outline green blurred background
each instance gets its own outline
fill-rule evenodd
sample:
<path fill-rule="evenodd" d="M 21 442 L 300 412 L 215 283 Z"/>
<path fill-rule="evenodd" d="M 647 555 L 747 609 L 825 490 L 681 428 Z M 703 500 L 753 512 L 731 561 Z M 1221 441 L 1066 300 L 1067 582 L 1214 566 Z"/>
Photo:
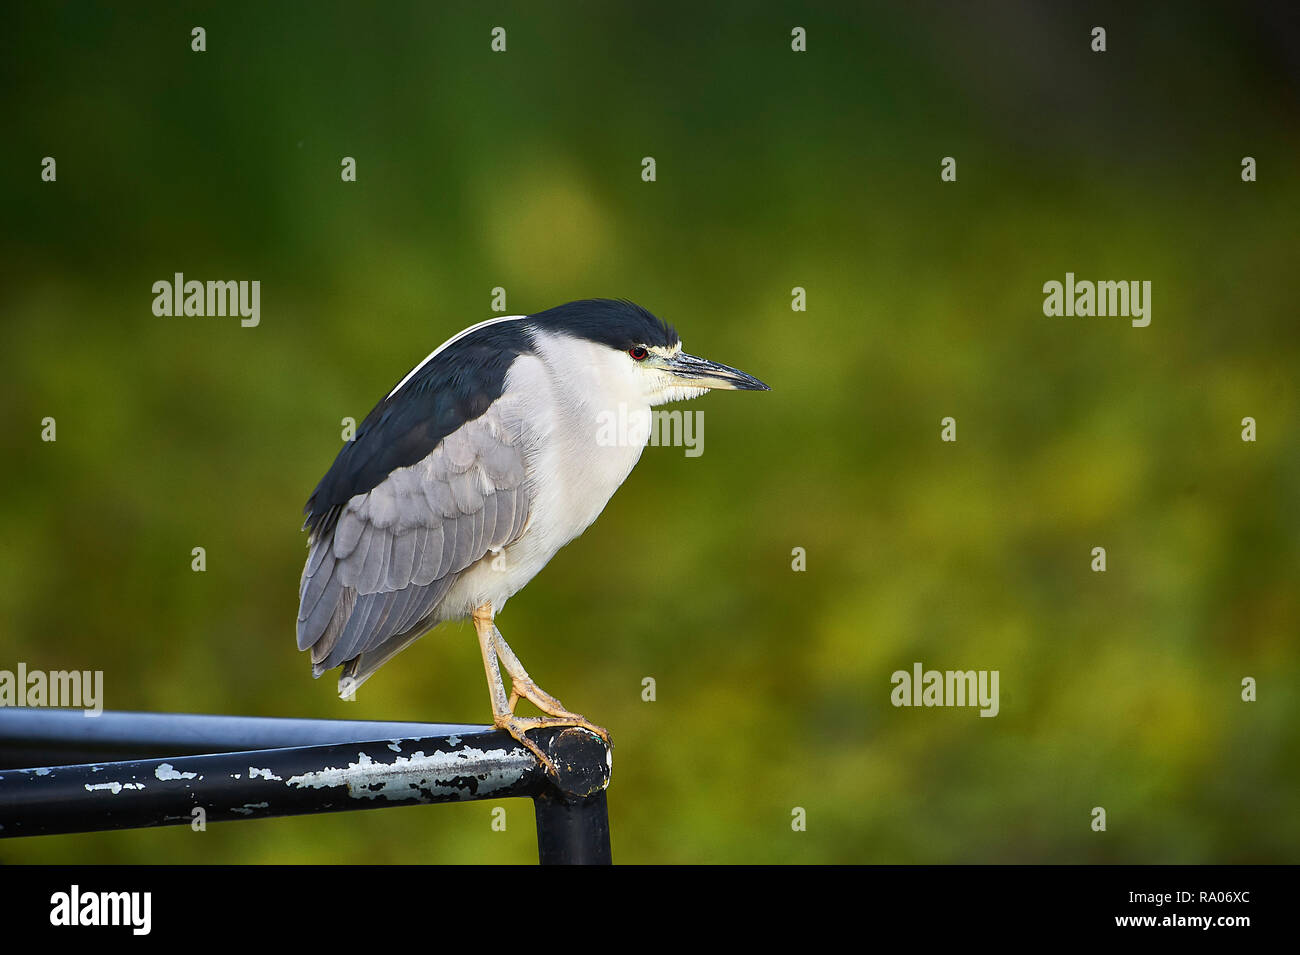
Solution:
<path fill-rule="evenodd" d="M 472 627 L 448 625 L 417 643 L 344 704 L 294 648 L 303 502 L 338 450 L 341 417 L 361 417 L 415 362 L 458 329 L 488 317 L 496 285 L 517 314 L 588 296 L 630 297 L 678 326 L 688 349 L 756 373 L 773 393 L 701 398 L 705 454 L 651 447 L 599 521 L 508 605 L 500 627 L 542 685 L 614 732 L 613 849 L 620 862 L 1296 862 L 1299 858 L 1300 445 L 1297 435 L 1300 30 L 1285 6 L 860 5 L 519 3 L 381 4 L 20 5 L 5 12 L 2 76 L 0 355 L 0 668 L 103 669 L 108 709 L 480 722 L 490 713 Z M 532 807 L 508 802 L 506 832 L 492 831 L 488 803 L 4 842 L 0 859 L 15 862 L 533 862 Z M 890 706 L 890 674 L 917 661 L 937 669 L 1000 669 L 1001 714 Z M 262 322 L 153 316 L 151 284 L 180 270 L 193 279 L 260 279 Z M 1043 317 L 1041 286 L 1064 275 L 1152 281 L 1152 321 Z M 957 158 L 958 182 L 940 183 L 942 156 Z M 1258 159 L 1259 182 L 1241 182 L 1241 157 Z M 808 52 L 790 52 L 791 27 L 807 28 Z M 958 443 L 938 440 L 945 415 L 958 419 Z M 1107 547 L 1109 571 L 1090 572 L 1092 547 Z M 490 52 L 491 27 L 506 27 L 508 52 Z M 341 157 L 356 157 L 358 182 L 340 182 Z M 1108 52 L 1089 50 L 1094 25 L 1108 28 Z M 57 158 L 57 183 L 40 181 L 41 157 Z M 1258 679 L 1259 702 L 1240 701 L 1244 676 Z M 43 417 L 57 418 L 57 443 L 39 441 Z M 194 25 L 207 29 L 207 53 L 189 50 Z M 1092 806 L 1107 808 L 1108 831 L 1090 830 Z M 207 572 L 190 571 L 192 547 L 207 548 Z M 658 181 L 641 181 L 641 157 L 656 157 Z M 1245 415 L 1258 419 L 1258 442 L 1240 440 Z M 790 310 L 792 287 L 807 289 L 807 312 Z M 791 571 L 792 548 L 807 548 L 807 572 Z M 792 808 L 807 809 L 807 832 L 791 831 Z"/>

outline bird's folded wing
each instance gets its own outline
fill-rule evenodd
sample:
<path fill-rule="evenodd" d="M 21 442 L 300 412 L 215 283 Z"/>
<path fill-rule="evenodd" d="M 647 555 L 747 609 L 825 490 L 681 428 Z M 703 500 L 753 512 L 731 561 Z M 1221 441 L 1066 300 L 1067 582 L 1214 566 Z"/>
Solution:
<path fill-rule="evenodd" d="M 411 466 L 395 469 L 377 486 L 348 500 L 333 526 L 312 541 L 301 583 L 297 631 L 299 649 L 311 648 L 316 675 L 405 635 L 427 627 L 434 610 L 463 570 L 520 537 L 530 513 L 531 491 L 526 476 L 523 429 L 500 401 L 446 436 L 428 456 Z"/>

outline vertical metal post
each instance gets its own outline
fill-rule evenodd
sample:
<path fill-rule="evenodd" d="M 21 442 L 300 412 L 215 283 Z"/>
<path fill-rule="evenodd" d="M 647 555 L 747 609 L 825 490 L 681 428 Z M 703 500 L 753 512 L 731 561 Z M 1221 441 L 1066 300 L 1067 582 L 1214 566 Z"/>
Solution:
<path fill-rule="evenodd" d="M 537 740 L 555 765 L 556 775 L 546 777 L 546 784 L 534 797 L 539 859 L 542 865 L 571 864 L 612 864 L 606 791 L 612 768 L 612 751 L 601 738 L 584 729 L 570 727 L 538 734 Z"/>
<path fill-rule="evenodd" d="M 534 798 L 540 864 L 547 865 L 583 864 L 592 865 L 612 865 L 612 860 L 606 792 L 602 789 L 586 797 L 567 796 L 556 791 L 544 793 Z"/>

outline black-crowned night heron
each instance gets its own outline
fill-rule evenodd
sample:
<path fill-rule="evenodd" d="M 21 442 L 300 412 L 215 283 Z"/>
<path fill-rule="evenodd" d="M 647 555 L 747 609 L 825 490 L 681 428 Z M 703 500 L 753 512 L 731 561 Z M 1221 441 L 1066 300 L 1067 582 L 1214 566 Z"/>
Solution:
<path fill-rule="evenodd" d="M 299 649 L 310 649 L 314 676 L 341 665 L 340 695 L 348 696 L 376 670 L 436 624 L 470 617 L 476 628 L 491 695 L 494 725 L 508 731 L 554 772 L 554 765 L 524 733 L 531 728 L 578 725 L 609 739 L 606 733 L 536 686 L 495 625 L 494 616 L 562 547 L 589 527 L 637 462 L 649 437 L 651 406 L 698 396 L 711 389 L 768 390 L 765 384 L 739 370 L 684 353 L 675 331 L 642 308 L 620 300 L 578 301 L 532 315 L 493 318 L 454 335 L 409 372 L 366 417 L 312 494 L 305 508 L 310 550 L 301 580 L 297 635 Z M 530 700 L 545 717 L 515 716 L 518 700 Z M 644 426 L 612 429 L 609 422 L 644 422 Z M 506 696 L 500 665 L 511 676 L 511 694 Z"/>

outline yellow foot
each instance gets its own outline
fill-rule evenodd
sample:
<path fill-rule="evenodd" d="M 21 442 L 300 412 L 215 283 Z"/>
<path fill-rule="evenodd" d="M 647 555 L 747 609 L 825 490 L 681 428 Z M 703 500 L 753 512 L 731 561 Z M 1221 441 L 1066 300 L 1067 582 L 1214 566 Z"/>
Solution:
<path fill-rule="evenodd" d="M 509 710 L 512 715 L 519 699 L 527 699 L 553 719 L 544 724 L 550 726 L 577 726 L 588 730 L 599 736 L 608 744 L 610 740 L 608 730 L 594 724 L 581 715 L 567 710 L 560 702 L 530 681 L 512 680 L 512 687 L 509 702 Z"/>
<path fill-rule="evenodd" d="M 526 730 L 537 729 L 578 727 L 594 733 L 609 743 L 608 731 L 575 714 L 570 718 L 532 717 L 519 717 L 512 714 L 499 716 L 494 719 L 494 724 L 497 728 L 506 730 L 509 734 L 533 753 L 552 776 L 557 777 L 558 773 L 554 764 L 538 745 L 526 736 Z"/>

